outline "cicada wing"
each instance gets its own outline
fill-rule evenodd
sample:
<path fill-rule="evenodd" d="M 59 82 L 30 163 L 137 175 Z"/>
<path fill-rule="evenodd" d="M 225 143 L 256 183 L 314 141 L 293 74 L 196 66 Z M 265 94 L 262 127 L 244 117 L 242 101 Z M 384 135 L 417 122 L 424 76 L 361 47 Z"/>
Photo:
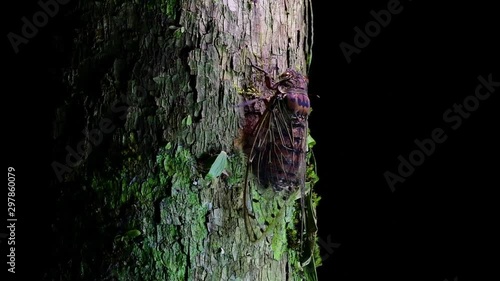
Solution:
<path fill-rule="evenodd" d="M 279 140 L 273 140 L 280 145 L 275 149 L 281 149 L 280 155 L 284 158 L 279 162 L 284 164 L 278 167 L 287 176 L 284 180 L 291 188 L 295 190 L 296 197 L 294 199 L 300 198 L 300 216 L 298 230 L 300 234 L 301 256 L 301 261 L 304 266 L 308 266 L 310 262 L 314 262 L 314 252 L 316 249 L 317 220 L 313 202 L 312 183 L 309 183 L 309 189 L 307 189 L 306 182 L 306 173 L 310 158 L 305 155 L 308 153 L 308 123 L 307 116 L 291 115 L 281 115 L 285 110 L 278 110 L 275 115 L 276 120 L 275 124 L 282 129 Z M 310 164 L 315 168 L 315 163 Z M 316 268 L 313 264 L 312 268 Z"/>
<path fill-rule="evenodd" d="M 298 190 L 304 185 L 305 179 L 305 163 L 306 141 L 307 121 L 305 118 L 296 116 L 290 113 L 285 104 L 282 100 L 278 105 L 272 116 L 273 119 L 271 124 L 272 138 L 272 156 L 271 160 L 272 164 L 271 169 L 272 173 L 270 180 L 278 191 L 284 190 L 291 193 Z"/>
<path fill-rule="evenodd" d="M 308 124 L 306 116 L 301 116 L 293 115 L 290 117 L 284 116 L 279 116 L 278 123 L 281 128 L 286 128 L 280 136 L 281 138 L 280 142 L 282 143 L 281 148 L 287 150 L 286 153 L 281 154 L 286 156 L 282 162 L 286 164 L 279 168 L 284 172 L 286 176 L 285 180 L 291 188 L 297 192 L 300 199 L 301 213 L 300 225 L 299 229 L 301 236 L 299 241 L 303 241 L 303 233 L 305 232 L 307 216 L 306 215 L 306 190 L 305 181 L 307 165 L 306 159 L 307 147 L 307 140 Z"/>
<path fill-rule="evenodd" d="M 261 116 L 248 139 L 250 140 L 251 145 L 250 147 L 245 175 L 244 190 L 244 204 L 245 226 L 251 241 L 256 241 L 260 239 L 262 234 L 258 232 L 263 232 L 262 228 L 257 226 L 256 220 L 256 216 L 254 212 L 252 201 L 252 192 L 255 188 L 257 183 L 254 179 L 254 174 L 258 179 L 260 161 L 262 161 L 262 153 L 265 149 L 267 142 L 266 134 L 268 133 L 270 120 L 270 113 L 267 109 L 262 116 Z"/>
<path fill-rule="evenodd" d="M 290 135 L 289 129 L 283 127 L 283 123 L 280 123 L 279 119 L 282 115 L 281 110 L 277 105 L 278 100 L 272 98 L 271 103 L 265 112 L 260 118 L 253 131 L 251 137 L 251 147 L 248 160 L 245 179 L 244 195 L 245 215 L 245 225 L 250 238 L 253 241 L 259 240 L 266 236 L 275 226 L 277 221 L 283 220 L 284 210 L 283 205 L 287 204 L 281 195 L 279 197 L 275 191 L 279 191 L 279 179 L 286 174 L 287 149 L 283 147 L 284 143 L 280 138 L 280 134 Z M 257 186 L 264 187 L 266 194 L 259 194 Z M 266 198 L 264 200 L 259 200 L 254 197 Z M 255 201 L 259 201 L 257 205 L 252 204 Z M 257 180 L 252 180 L 254 176 Z"/>
<path fill-rule="evenodd" d="M 305 225 L 304 221 L 306 217 L 304 206 L 306 205 L 304 198 L 306 164 L 305 160 L 307 133 L 307 118 L 296 116 L 290 113 L 284 99 L 274 96 L 270 102 L 268 108 L 258 121 L 252 134 L 251 147 L 249 155 L 245 180 L 245 221 L 247 230 L 252 240 L 258 240 L 267 234 L 275 225 L 277 220 L 283 220 L 285 207 L 292 201 L 301 198 L 300 238 L 302 242 Z M 258 217 L 254 209 L 252 194 L 257 188 L 251 188 L 255 181 L 251 180 L 252 176 L 256 176 L 258 184 L 273 192 L 271 197 L 266 198 L 265 202 L 260 201 L 258 211 L 267 218 Z"/>

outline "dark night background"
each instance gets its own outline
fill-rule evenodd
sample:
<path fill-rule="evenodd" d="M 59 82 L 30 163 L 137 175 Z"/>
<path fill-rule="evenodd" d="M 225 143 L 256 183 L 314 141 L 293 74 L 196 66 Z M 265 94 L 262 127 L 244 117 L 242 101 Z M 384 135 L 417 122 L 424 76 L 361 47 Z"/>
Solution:
<path fill-rule="evenodd" d="M 481 280 L 499 275 L 490 256 L 497 256 L 493 242 L 499 237 L 495 227 L 498 223 L 498 199 L 493 191 L 500 186 L 498 178 L 498 113 L 497 109 L 499 88 L 454 131 L 443 119 L 443 113 L 474 93 L 480 75 L 486 78 L 493 73 L 493 81 L 500 81 L 498 9 L 486 2 L 437 4 L 429 1 L 400 1 L 403 8 L 359 54 L 353 54 L 348 64 L 339 47 L 341 41 L 353 45 L 354 27 L 364 28 L 366 23 L 373 20 L 370 10 L 386 9 L 388 1 L 313 1 L 315 29 L 313 63 L 309 74 L 311 95 L 313 110 L 310 120 L 311 135 L 318 141 L 315 150 L 320 180 L 316 188 L 322 199 L 318 208 L 319 236 L 322 240 L 341 244 L 330 252 L 322 248 L 325 259 L 318 269 L 320 280 L 408 280 L 412 281 Z M 65 90 L 52 77 L 66 61 L 64 47 L 70 41 L 72 23 L 57 15 L 15 56 L 5 35 L 10 31 L 18 29 L 20 17 L 32 14 L 39 6 L 32 2 L 4 9 L 3 42 L 5 56 L 2 65 L 7 74 L 4 84 L 4 134 L 7 165 L 17 167 L 16 208 L 19 219 L 16 230 L 16 270 L 23 275 L 51 263 L 50 248 L 55 237 L 50 237 L 50 221 L 54 214 L 54 191 L 49 186 L 49 180 L 53 180 L 50 135 L 54 108 L 61 101 Z M 448 138 L 402 183 L 397 183 L 392 193 L 383 176 L 386 170 L 397 173 L 398 155 L 405 157 L 416 148 L 414 141 L 431 137 L 432 129 L 442 127 Z M 61 44 L 53 45 L 55 37 Z"/>

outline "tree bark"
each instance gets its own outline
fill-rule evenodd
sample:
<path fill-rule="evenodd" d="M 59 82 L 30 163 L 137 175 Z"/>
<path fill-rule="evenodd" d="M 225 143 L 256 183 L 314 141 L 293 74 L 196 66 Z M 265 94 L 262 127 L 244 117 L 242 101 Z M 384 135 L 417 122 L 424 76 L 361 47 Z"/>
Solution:
<path fill-rule="evenodd" d="M 250 242 L 245 227 L 243 213 L 243 181 L 246 162 L 241 146 L 243 117 L 241 93 L 253 80 L 250 62 L 269 70 L 293 68 L 305 74 L 311 54 L 311 6 L 308 0 L 296 1 L 236 1 L 232 0 L 212 1 L 138 0 L 134 1 L 107 0 L 103 1 L 80 1 L 73 17 L 78 17 L 70 66 L 63 72 L 69 95 L 57 110 L 54 133 L 57 143 L 53 167 L 58 180 L 54 182 L 60 191 L 60 216 L 53 224 L 54 231 L 61 236 L 53 254 L 60 257 L 57 265 L 48 272 L 47 279 L 57 276 L 65 280 L 302 280 L 298 254 L 287 242 L 287 222 L 278 222 L 272 235 L 256 243 Z M 228 161 L 223 172 L 211 177 L 207 175 L 215 157 L 225 151 Z M 283 216 L 290 223 L 293 207 Z"/>

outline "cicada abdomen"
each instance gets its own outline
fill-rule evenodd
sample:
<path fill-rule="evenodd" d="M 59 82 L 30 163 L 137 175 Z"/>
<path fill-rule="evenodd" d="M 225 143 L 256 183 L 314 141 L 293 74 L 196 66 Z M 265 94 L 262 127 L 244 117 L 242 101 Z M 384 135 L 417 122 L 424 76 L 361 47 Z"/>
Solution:
<path fill-rule="evenodd" d="M 271 187 L 276 191 L 294 192 L 304 185 L 306 165 L 305 161 L 307 130 L 307 118 L 310 110 L 309 99 L 307 95 L 307 82 L 306 78 L 294 70 L 289 69 L 281 75 L 279 81 L 272 85 L 268 76 L 266 76 L 267 86 L 275 92 L 268 102 L 266 110 L 249 139 L 253 138 L 252 147 L 249 156 L 254 171 L 262 185 Z"/>
<path fill-rule="evenodd" d="M 273 82 L 265 70 L 255 67 L 265 73 L 266 87 L 272 91 L 270 97 L 261 99 L 265 105 L 264 113 L 247 114 L 250 128 L 247 138 L 247 152 L 248 156 L 247 173 L 245 179 L 245 188 L 244 203 L 246 228 L 252 241 L 262 238 L 270 230 L 262 226 L 256 227 L 263 233 L 256 233 L 250 219 L 257 217 L 254 213 L 250 187 L 250 173 L 256 177 L 261 186 L 272 188 L 276 194 L 284 194 L 282 197 L 294 199 L 301 197 L 301 226 L 299 230 L 301 237 L 304 232 L 305 222 L 305 204 L 304 200 L 306 171 L 307 165 L 306 160 L 308 125 L 308 116 L 310 112 L 310 104 L 307 92 L 308 79 L 295 70 L 289 69 L 279 76 L 278 82 Z M 272 215 L 276 219 L 281 219 L 282 215 Z"/>

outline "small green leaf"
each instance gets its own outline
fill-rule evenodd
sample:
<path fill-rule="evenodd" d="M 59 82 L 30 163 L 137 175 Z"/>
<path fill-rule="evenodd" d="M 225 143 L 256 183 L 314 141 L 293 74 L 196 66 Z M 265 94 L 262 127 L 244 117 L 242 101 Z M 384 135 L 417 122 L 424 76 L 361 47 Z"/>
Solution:
<path fill-rule="evenodd" d="M 141 235 L 141 231 L 140 231 L 136 229 L 132 229 L 134 230 L 130 230 L 126 232 L 124 236 L 130 239 L 132 239 L 140 235 Z"/>
<path fill-rule="evenodd" d="M 182 123 L 184 125 L 188 127 L 192 124 L 192 119 L 191 115 L 186 116 L 188 117 L 183 118 Z"/>
<path fill-rule="evenodd" d="M 316 146 L 316 141 L 312 138 L 310 134 L 308 134 L 307 139 L 307 144 L 309 148 L 312 148 L 315 144 Z"/>
<path fill-rule="evenodd" d="M 158 84 L 161 84 L 166 82 L 167 81 L 167 77 L 163 76 L 155 76 L 157 77 L 153 77 L 153 81 Z"/>
<path fill-rule="evenodd" d="M 227 165 L 227 154 L 225 151 L 221 151 L 220 153 L 215 160 L 210 169 L 210 170 L 206 176 L 207 179 L 213 179 L 219 177 L 225 169 Z"/>

